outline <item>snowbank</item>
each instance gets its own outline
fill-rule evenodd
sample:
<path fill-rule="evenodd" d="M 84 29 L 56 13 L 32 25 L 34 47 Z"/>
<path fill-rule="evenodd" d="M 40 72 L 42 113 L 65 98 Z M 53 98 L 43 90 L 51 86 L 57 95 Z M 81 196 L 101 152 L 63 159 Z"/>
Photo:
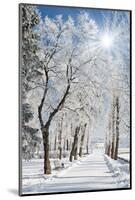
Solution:
<path fill-rule="evenodd" d="M 117 177 L 117 182 L 119 186 L 120 184 L 122 188 L 126 187 L 124 188 L 130 187 L 130 174 L 129 163 L 122 163 L 118 160 L 114 160 L 109 157 L 106 154 L 104 157 L 109 169 L 111 170 L 109 171 L 112 171 L 114 177 Z"/>

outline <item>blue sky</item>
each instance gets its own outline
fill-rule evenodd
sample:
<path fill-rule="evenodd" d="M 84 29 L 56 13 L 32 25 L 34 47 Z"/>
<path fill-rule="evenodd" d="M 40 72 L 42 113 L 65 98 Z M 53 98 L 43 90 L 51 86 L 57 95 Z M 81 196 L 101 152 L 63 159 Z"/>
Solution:
<path fill-rule="evenodd" d="M 37 7 L 41 15 L 42 19 L 44 19 L 46 15 L 47 16 L 50 18 L 55 18 L 56 15 L 61 15 L 63 16 L 63 20 L 67 21 L 68 16 L 71 16 L 76 22 L 76 19 L 79 14 L 79 13 L 84 11 L 88 13 L 90 17 L 94 20 L 101 29 L 99 30 L 104 30 L 105 20 L 104 18 L 109 18 L 110 24 L 111 26 L 111 21 L 113 21 L 113 16 L 112 11 L 116 11 L 114 10 L 105 9 L 87 8 L 69 7 L 59 6 L 55 6 L 39 5 Z M 129 11 L 123 10 L 119 11 L 119 14 L 126 15 L 124 14 L 128 12 Z"/>
<path fill-rule="evenodd" d="M 44 19 L 46 15 L 47 16 L 50 18 L 55 18 L 56 15 L 62 15 L 64 20 L 67 20 L 68 16 L 71 16 L 76 22 L 76 19 L 80 12 L 85 11 L 89 14 L 92 19 L 96 22 L 101 29 L 101 30 L 104 29 L 104 24 L 105 22 L 104 17 L 107 18 L 105 17 L 109 18 L 110 23 L 111 25 L 112 18 L 113 16 L 112 11 L 115 11 L 113 10 L 102 9 L 90 8 L 85 8 L 69 7 L 57 6 L 53 6 L 39 5 L 37 7 L 41 15 L 42 19 Z M 119 14 L 126 15 L 124 14 L 128 12 L 126 11 L 119 11 Z"/>
<path fill-rule="evenodd" d="M 98 25 L 102 26 L 104 21 L 103 20 L 103 15 L 111 17 L 109 16 L 111 16 L 111 12 L 110 10 L 106 10 L 100 9 L 102 10 L 97 9 L 83 8 L 67 7 L 51 6 L 39 6 L 37 7 L 41 14 L 41 17 L 44 19 L 45 16 L 47 16 L 51 18 L 55 18 L 56 15 L 61 15 L 59 14 L 63 15 L 63 19 L 67 20 L 66 19 L 70 16 L 75 20 L 76 19 L 78 14 L 83 11 L 86 11 L 91 17 L 93 19 L 98 23 Z"/>

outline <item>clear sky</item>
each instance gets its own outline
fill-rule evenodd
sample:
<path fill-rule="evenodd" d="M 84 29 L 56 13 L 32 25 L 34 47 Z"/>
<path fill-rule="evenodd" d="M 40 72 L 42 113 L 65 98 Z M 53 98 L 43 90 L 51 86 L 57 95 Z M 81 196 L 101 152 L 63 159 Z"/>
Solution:
<path fill-rule="evenodd" d="M 102 26 L 103 24 L 103 18 L 104 14 L 106 16 L 111 16 L 111 11 L 109 10 L 98 9 L 82 8 L 68 7 L 52 6 L 39 6 L 37 7 L 41 14 L 42 19 L 43 18 L 46 16 L 47 16 L 51 18 L 55 18 L 56 15 L 61 15 L 59 14 L 63 15 L 63 19 L 67 19 L 69 15 L 75 20 L 76 19 L 78 14 L 83 11 L 86 11 L 91 17 L 92 18 L 100 25 Z"/>
<path fill-rule="evenodd" d="M 59 6 L 55 6 L 39 5 L 37 7 L 41 15 L 42 19 L 44 19 L 46 15 L 47 16 L 50 18 L 55 18 L 56 15 L 62 15 L 64 20 L 67 20 L 68 16 L 70 16 L 76 21 L 77 16 L 79 13 L 84 11 L 88 13 L 93 20 L 95 20 L 98 25 L 101 29 L 101 31 L 104 27 L 105 18 L 107 17 L 111 23 L 112 19 L 113 16 L 112 11 L 115 11 L 113 10 L 102 9 L 90 8 L 85 8 L 69 7 Z M 118 12 L 124 15 L 126 11 L 120 11 Z"/>

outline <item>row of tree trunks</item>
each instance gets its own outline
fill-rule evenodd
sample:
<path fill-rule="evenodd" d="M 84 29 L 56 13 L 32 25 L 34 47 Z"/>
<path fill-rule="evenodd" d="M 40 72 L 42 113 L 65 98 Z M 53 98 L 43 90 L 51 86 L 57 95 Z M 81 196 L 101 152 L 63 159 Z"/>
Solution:
<path fill-rule="evenodd" d="M 110 116 L 112 116 L 109 119 L 109 133 L 106 138 L 106 146 L 105 153 L 112 158 L 112 159 L 117 160 L 118 156 L 119 140 L 119 106 L 120 108 L 119 103 L 119 99 L 118 97 L 114 97 L 113 102 L 112 108 L 112 112 Z"/>
<path fill-rule="evenodd" d="M 51 172 L 51 166 L 49 156 L 50 147 L 49 142 L 49 127 L 44 127 L 42 130 L 44 145 L 44 173 L 46 174 L 50 174 Z M 74 160 L 77 160 L 78 152 L 78 139 L 80 128 L 81 127 L 76 127 L 74 136 L 74 140 L 73 141 L 71 150 L 69 159 L 71 163 L 72 162 L 74 157 Z M 62 157 L 62 123 L 61 121 L 61 125 L 59 133 L 58 142 L 59 143 L 58 145 L 59 155 L 58 157 L 61 161 Z M 87 124 L 85 124 L 84 127 L 83 132 L 81 138 L 81 142 L 79 152 L 79 156 L 82 157 L 82 151 L 84 143 L 85 131 Z M 68 138 L 65 142 L 65 147 L 68 151 L 69 149 L 69 143 Z M 54 145 L 54 149 L 57 150 L 57 137 L 55 137 Z M 88 150 L 88 146 L 87 144 L 87 148 Z"/>
<path fill-rule="evenodd" d="M 68 139 L 64 139 L 64 146 L 63 148 L 65 151 L 69 151 L 70 147 L 69 146 L 69 140 Z M 58 150 L 57 149 L 57 136 L 55 136 L 54 145 L 54 151 Z M 51 145 L 51 142 L 50 143 Z"/>

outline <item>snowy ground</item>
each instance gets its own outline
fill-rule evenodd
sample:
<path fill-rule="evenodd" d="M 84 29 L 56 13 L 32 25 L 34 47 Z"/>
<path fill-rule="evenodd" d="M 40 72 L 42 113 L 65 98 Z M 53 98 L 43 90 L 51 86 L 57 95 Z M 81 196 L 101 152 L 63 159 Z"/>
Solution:
<path fill-rule="evenodd" d="M 124 160 L 117 160 L 119 161 L 114 160 L 109 157 L 105 155 L 105 159 L 110 170 L 111 171 L 113 172 L 113 176 L 116 177 L 117 177 L 117 182 L 119 186 L 128 188 L 129 186 L 130 188 L 130 168 L 129 163 L 125 162 L 122 161 Z"/>
<path fill-rule="evenodd" d="M 119 157 L 124 159 L 128 161 L 130 161 L 130 155 L 129 148 L 120 148 L 118 154 Z"/>
<path fill-rule="evenodd" d="M 97 190 L 117 188 L 125 188 L 129 187 L 129 175 L 128 166 L 122 167 L 125 164 L 122 164 L 117 161 L 113 162 L 110 158 L 106 157 L 102 154 L 93 153 L 93 154 L 83 158 L 75 163 L 69 163 L 65 158 L 65 169 L 61 170 L 62 171 L 57 170 L 53 170 L 52 175 L 48 176 L 44 176 L 42 171 L 43 165 L 43 160 L 32 161 L 23 163 L 23 194 L 34 193 L 46 193 L 61 192 L 78 191 L 93 190 Z M 120 171 L 121 168 L 121 173 Z M 117 169 L 117 174 L 116 172 Z"/>

